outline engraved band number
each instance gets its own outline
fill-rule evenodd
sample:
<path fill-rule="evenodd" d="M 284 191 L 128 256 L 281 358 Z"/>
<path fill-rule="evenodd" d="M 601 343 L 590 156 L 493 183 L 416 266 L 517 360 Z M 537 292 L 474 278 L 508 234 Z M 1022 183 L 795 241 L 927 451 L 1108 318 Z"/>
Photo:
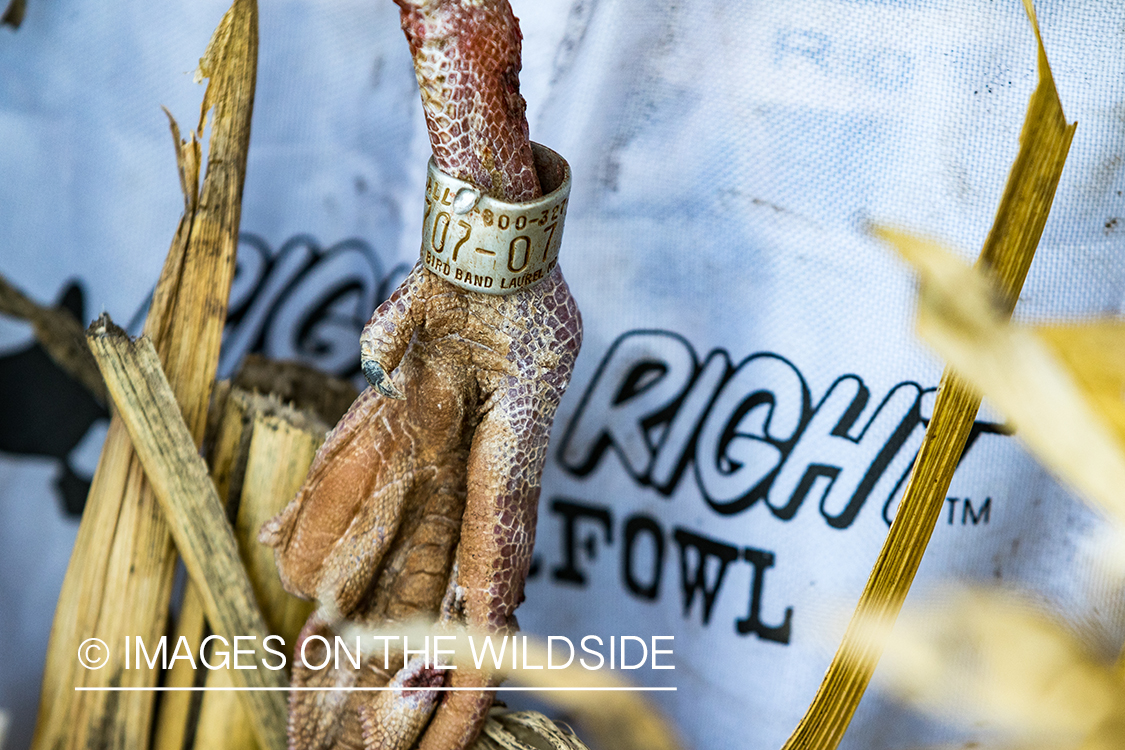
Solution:
<path fill-rule="evenodd" d="M 525 235 L 518 235 L 510 241 L 507 267 L 510 272 L 515 273 L 523 271 L 527 266 L 530 259 L 530 238 Z M 517 267 L 515 263 L 517 252 L 522 252 L 522 260 Z M 517 250 L 517 245 L 522 245 L 522 250 Z"/>

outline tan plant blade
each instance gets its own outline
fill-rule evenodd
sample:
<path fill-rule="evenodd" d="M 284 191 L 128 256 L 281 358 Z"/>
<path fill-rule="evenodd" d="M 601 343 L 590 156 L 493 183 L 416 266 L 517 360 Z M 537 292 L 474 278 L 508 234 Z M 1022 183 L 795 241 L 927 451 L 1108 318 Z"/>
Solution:
<path fill-rule="evenodd" d="M 1125 451 L 1125 320 L 1103 320 L 1080 325 L 1041 326 L 1036 329 L 1039 336 L 1065 365 L 1093 408 L 1111 426 Z"/>
<path fill-rule="evenodd" d="M 158 639 L 165 631 L 175 558 L 171 537 L 120 418 L 112 419 L 57 606 L 44 673 L 34 747 L 55 750 L 62 747 L 147 748 L 151 734 L 154 693 L 75 692 L 75 686 L 152 688 L 157 676 L 148 670 L 126 670 L 116 661 L 97 671 L 80 669 L 75 657 L 79 643 L 92 636 L 123 645 L 125 636 Z M 198 198 L 186 191 L 184 204 L 192 209 L 181 218 L 158 283 L 145 327 L 158 351 L 185 420 L 198 445 L 202 435 L 225 319 L 239 226 L 241 187 L 244 179 L 257 54 L 257 10 L 254 0 L 236 0 L 220 26 L 224 63 L 226 72 L 212 80 L 206 95 L 215 110 L 207 172 Z M 182 143 L 173 127 L 183 186 L 189 186 L 192 174 L 198 174 L 198 148 L 194 140 Z"/>
<path fill-rule="evenodd" d="M 256 664 L 272 661 L 264 646 L 268 629 L 255 600 L 253 588 L 239 555 L 239 548 L 205 464 L 186 425 L 178 413 L 176 401 L 150 340 L 143 338 L 133 341 L 104 316 L 91 327 L 88 337 L 118 411 L 127 429 L 190 575 L 199 590 L 204 609 L 216 632 L 230 639 L 235 635 L 254 637 L 246 649 L 253 649 Z M 282 692 L 242 692 L 261 747 L 280 750 L 286 746 L 287 707 Z M 285 687 L 284 673 L 266 669 L 233 670 L 236 682 L 246 687 Z"/>
<path fill-rule="evenodd" d="M 1002 591 L 968 590 L 945 596 L 916 611 L 905 613 L 890 636 L 879 676 L 896 695 L 926 712 L 961 726 L 999 730 L 1005 743 L 1018 743 L 1020 747 L 1076 747 L 1085 740 L 1084 748 L 1125 746 L 1122 720 L 1125 716 L 1125 682 L 1108 666 L 1096 658 L 1074 634 L 1030 604 Z"/>
<path fill-rule="evenodd" d="M 80 383 L 103 405 L 107 403 L 107 394 L 96 364 L 85 343 L 83 326 L 68 309 L 61 307 L 48 307 L 38 304 L 0 275 L 0 314 L 11 316 L 31 323 L 37 340 L 54 362 L 69 375 Z"/>
<path fill-rule="evenodd" d="M 995 294 L 984 275 L 966 265 L 936 243 L 898 232 L 879 230 L 920 273 L 918 332 L 959 374 L 979 389 L 1016 429 L 1017 436 L 1045 465 L 1125 527 L 1125 434 L 1120 427 L 1125 408 L 1121 387 L 1125 381 L 1125 325 L 1104 322 L 1085 328 L 1033 328 L 1009 323 L 994 305 Z"/>
<path fill-rule="evenodd" d="M 872 620 L 893 624 L 908 592 L 945 500 L 945 495 L 978 410 L 981 398 L 948 369 L 943 375 L 933 413 L 902 502 L 842 642 L 808 710 L 785 745 L 785 750 L 834 750 L 842 738 L 880 658 L 882 643 L 879 629 L 866 626 Z M 1020 138 L 1021 146 L 978 263 L 998 282 L 1003 312 L 1010 316 L 1044 227 L 1075 127 L 1067 124 L 1049 67 L 1030 0 L 1024 2 L 1038 46 L 1039 81 L 1029 104 Z"/>

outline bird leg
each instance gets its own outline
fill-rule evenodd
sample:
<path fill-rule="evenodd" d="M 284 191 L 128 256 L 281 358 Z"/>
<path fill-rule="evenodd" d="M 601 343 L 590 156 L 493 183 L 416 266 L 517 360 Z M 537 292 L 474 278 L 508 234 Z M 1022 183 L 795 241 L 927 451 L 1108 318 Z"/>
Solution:
<path fill-rule="evenodd" d="M 464 623 L 479 631 L 503 634 L 516 630 L 514 611 L 521 601 L 533 545 L 541 474 L 553 417 L 570 378 L 581 341 L 581 317 L 557 264 L 538 282 L 507 295 L 485 294 L 456 286 L 419 263 L 395 293 L 378 307 L 360 339 L 363 370 L 371 384 L 328 437 L 295 500 L 262 529 L 261 540 L 275 548 L 281 579 L 289 591 L 321 602 L 302 634 L 302 643 L 315 634 L 328 638 L 346 622 L 381 628 L 419 616 L 436 619 L 449 586 L 461 593 Z M 396 0 L 414 60 L 436 165 L 445 174 L 472 183 L 483 193 L 512 203 L 533 200 L 542 194 L 518 85 L 521 34 L 507 0 Z M 421 750 L 461 750 L 477 737 L 492 702 L 493 675 L 464 669 L 437 671 L 413 660 L 391 675 L 378 654 L 370 657 L 362 670 L 294 668 L 293 684 L 349 687 L 377 683 L 401 688 L 388 693 L 292 693 L 289 743 L 294 750 L 338 748 L 397 750 L 412 747 L 419 732 Z M 409 689 L 437 684 L 448 673 L 452 687 L 480 688 L 441 694 Z M 317 640 L 305 656 L 324 648 Z"/>

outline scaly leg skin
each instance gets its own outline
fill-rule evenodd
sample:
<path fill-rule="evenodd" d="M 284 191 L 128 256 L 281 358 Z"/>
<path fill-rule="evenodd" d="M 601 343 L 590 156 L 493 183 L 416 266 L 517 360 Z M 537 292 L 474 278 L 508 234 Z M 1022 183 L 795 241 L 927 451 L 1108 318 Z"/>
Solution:
<path fill-rule="evenodd" d="M 547 439 L 557 405 L 569 381 L 581 339 L 581 319 L 558 267 L 547 280 L 536 287 L 506 298 L 461 292 L 470 303 L 472 318 L 482 324 L 473 357 L 485 406 L 472 443 L 468 469 L 467 501 L 458 556 L 466 619 L 471 627 L 500 633 L 516 629 L 513 612 L 521 601 L 533 545 L 540 477 L 545 460 Z M 533 165 L 523 100 L 518 89 L 521 34 L 507 0 L 396 0 L 402 11 L 402 25 L 413 55 L 431 142 L 438 168 L 511 202 L 529 200 L 542 194 Z M 421 750 L 465 748 L 480 731 L 493 697 L 493 692 L 462 691 L 447 694 L 420 743 Z M 494 684 L 490 676 L 460 669 L 452 675 L 454 687 L 484 687 Z M 374 361 L 384 372 L 393 361 L 382 362 L 377 345 L 368 347 Z"/>
<path fill-rule="evenodd" d="M 322 635 L 331 642 L 335 626 L 347 621 L 382 627 L 417 616 L 448 617 L 447 589 L 460 587 L 464 618 L 470 627 L 496 633 L 512 632 L 531 556 L 541 475 L 553 416 L 569 380 L 581 340 L 581 317 L 558 267 L 543 282 L 509 296 L 482 295 L 457 288 L 418 265 L 394 294 L 376 310 L 361 339 L 362 368 L 372 386 L 356 402 L 320 450 L 302 490 L 285 511 L 262 528 L 261 540 L 275 548 L 282 583 L 293 593 L 321 601 L 301 636 Z M 437 167 L 503 200 L 524 201 L 540 196 L 518 84 L 521 32 L 506 0 L 396 0 L 414 60 Z M 400 686 L 402 690 L 382 693 L 291 693 L 290 744 L 294 750 L 354 749 L 406 750 L 421 731 L 421 750 L 461 750 L 477 737 L 493 699 L 493 676 L 462 669 L 450 671 L 452 686 L 481 689 L 438 694 L 408 688 L 439 683 L 443 674 L 412 661 L 392 676 L 381 658 L 369 656 L 362 669 L 310 669 L 295 659 L 293 685 Z M 321 644 L 313 640 L 307 654 L 313 664 L 323 659 Z"/>
<path fill-rule="evenodd" d="M 443 682 L 443 672 L 428 667 L 423 657 L 417 655 L 388 684 L 400 691 L 383 693 L 380 697 L 361 706 L 360 715 L 363 728 L 363 744 L 365 748 L 380 748 L 386 750 L 408 750 L 421 732 L 430 716 L 439 694 L 431 691 L 410 690 L 419 687 L 440 687 Z"/>
<path fill-rule="evenodd" d="M 439 693 L 415 688 L 441 686 L 445 672 L 427 666 L 422 657 L 415 657 L 392 676 L 383 667 L 383 659 L 374 656 L 365 660 L 361 669 L 331 669 L 313 670 L 298 659 L 294 663 L 293 684 L 306 687 L 340 687 L 341 691 L 304 691 L 292 693 L 289 729 L 289 747 L 325 750 L 329 748 L 379 748 L 383 750 L 409 750 L 428 721 L 439 698 Z M 334 635 L 330 626 L 314 615 L 306 625 L 298 639 L 298 645 L 315 635 L 323 637 L 331 645 Z M 332 649 L 325 649 L 322 641 L 309 641 L 305 654 L 310 663 L 319 664 L 333 657 Z M 345 689 L 391 686 L 395 691 L 362 692 Z"/>

